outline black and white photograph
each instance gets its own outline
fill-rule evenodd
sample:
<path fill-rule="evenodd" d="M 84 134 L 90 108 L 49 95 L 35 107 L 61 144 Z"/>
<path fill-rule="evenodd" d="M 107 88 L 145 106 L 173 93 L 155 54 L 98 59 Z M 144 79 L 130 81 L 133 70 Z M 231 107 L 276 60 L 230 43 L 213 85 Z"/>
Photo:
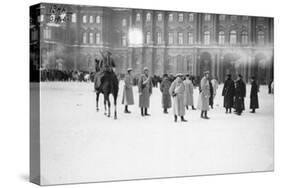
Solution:
<path fill-rule="evenodd" d="M 274 171 L 274 18 L 271 17 L 186 11 L 174 10 L 164 10 L 51 3 L 41 3 L 30 6 L 29 44 L 30 62 L 30 181 L 42 185 L 49 185 L 130 180 L 259 172 Z"/>

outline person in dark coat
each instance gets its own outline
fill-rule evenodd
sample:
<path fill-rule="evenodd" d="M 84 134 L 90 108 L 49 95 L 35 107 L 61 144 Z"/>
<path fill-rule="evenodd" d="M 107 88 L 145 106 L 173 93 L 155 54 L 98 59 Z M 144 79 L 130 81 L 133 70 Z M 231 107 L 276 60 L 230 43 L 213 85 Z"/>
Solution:
<path fill-rule="evenodd" d="M 224 86 L 222 92 L 222 96 L 224 96 L 224 104 L 223 104 L 226 110 L 226 113 L 231 113 L 231 110 L 234 106 L 233 107 L 234 103 L 235 86 L 233 79 L 232 81 L 232 79 L 230 74 L 228 74 L 227 77 L 226 81 L 224 82 Z"/>
<path fill-rule="evenodd" d="M 246 86 L 242 79 L 242 75 L 239 75 L 237 81 L 235 83 L 235 110 L 237 111 L 235 111 L 237 115 L 241 115 L 243 111 L 244 109 L 245 111 L 244 99 L 246 95 Z"/>
<path fill-rule="evenodd" d="M 259 108 L 258 95 L 259 89 L 255 79 L 255 77 L 251 77 L 251 85 L 250 100 L 250 109 L 252 109 L 251 113 L 255 113 L 255 110 Z"/>
<path fill-rule="evenodd" d="M 213 110 L 213 101 L 214 91 L 213 86 L 210 80 L 208 80 L 210 87 L 210 91 L 209 104 Z"/>
<path fill-rule="evenodd" d="M 166 113 L 168 113 L 168 109 L 171 108 L 171 97 L 169 93 L 169 89 L 171 85 L 171 81 L 169 79 L 167 74 L 164 74 L 163 77 L 163 79 L 160 85 L 160 90 L 162 94 L 162 106 L 164 110 L 163 112 Z"/>

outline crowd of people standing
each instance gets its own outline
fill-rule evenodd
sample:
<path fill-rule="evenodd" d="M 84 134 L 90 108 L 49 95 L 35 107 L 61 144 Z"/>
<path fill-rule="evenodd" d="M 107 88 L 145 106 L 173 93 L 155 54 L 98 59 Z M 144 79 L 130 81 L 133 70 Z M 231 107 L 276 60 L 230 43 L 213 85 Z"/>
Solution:
<path fill-rule="evenodd" d="M 161 79 L 160 86 L 159 88 L 162 94 L 161 102 L 162 102 L 163 113 L 168 114 L 168 109 L 172 108 L 175 122 L 179 119 L 183 122 L 186 122 L 185 116 L 186 110 L 201 110 L 200 117 L 203 119 L 210 119 L 207 112 L 214 107 L 214 100 L 217 94 L 218 86 L 219 84 L 216 78 L 210 79 L 210 75 L 209 71 L 205 71 L 198 86 L 199 86 L 199 95 L 197 103 L 197 108 L 195 108 L 193 96 L 195 87 L 192 77 L 189 75 L 184 75 L 180 73 L 176 74 L 175 77 L 171 77 L 165 73 Z M 245 108 L 244 100 L 246 96 L 246 85 L 243 79 L 242 75 L 238 75 L 237 80 L 233 80 L 231 74 L 228 74 L 223 86 L 222 95 L 224 99 L 223 104 L 226 114 L 232 113 L 232 108 L 237 115 L 241 115 Z M 153 85 L 152 79 L 149 75 L 149 69 L 145 67 L 137 82 L 139 99 L 140 116 L 150 116 L 148 110 L 150 106 L 150 98 L 152 94 L 152 89 Z M 129 68 L 124 79 L 124 87 L 123 91 L 122 102 L 125 106 L 124 113 L 131 113 L 127 107 L 134 104 L 133 86 L 134 82 L 134 78 L 132 74 L 133 69 Z M 255 113 L 259 106 L 258 97 L 259 87 L 256 81 L 255 77 L 251 77 L 250 105 L 251 113 Z"/>

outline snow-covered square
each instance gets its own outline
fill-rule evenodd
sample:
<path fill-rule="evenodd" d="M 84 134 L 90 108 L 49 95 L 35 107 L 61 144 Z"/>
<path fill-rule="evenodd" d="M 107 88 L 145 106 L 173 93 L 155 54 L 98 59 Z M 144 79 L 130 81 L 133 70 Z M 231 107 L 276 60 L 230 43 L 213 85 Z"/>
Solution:
<path fill-rule="evenodd" d="M 200 119 L 200 110 L 187 110 L 185 117 L 187 121 L 174 123 L 172 109 L 165 115 L 161 106 L 161 93 L 159 88 L 153 88 L 149 112 L 152 116 L 142 117 L 138 105 L 138 92 L 137 87 L 133 87 L 134 93 L 135 105 L 129 107 L 131 114 L 124 114 L 124 107 L 121 102 L 124 83 L 120 82 L 117 110 L 119 119 L 109 118 L 104 115 L 102 95 L 100 99 L 100 112 L 96 111 L 94 87 L 93 83 L 79 82 L 40 82 L 40 124 L 41 168 L 42 184 L 54 184 L 101 181 L 150 178 L 184 176 L 262 171 L 272 171 L 274 166 L 274 136 L 274 96 L 267 93 L 267 86 L 260 86 L 259 99 L 260 107 L 255 114 L 249 113 L 249 96 L 250 86 L 247 84 L 247 96 L 245 100 L 246 109 L 241 116 L 226 113 L 222 105 L 224 100 L 221 95 L 222 85 L 220 85 L 214 100 L 214 108 L 208 112 L 210 120 Z M 198 97 L 198 88 L 196 88 L 194 97 L 195 105 Z"/>

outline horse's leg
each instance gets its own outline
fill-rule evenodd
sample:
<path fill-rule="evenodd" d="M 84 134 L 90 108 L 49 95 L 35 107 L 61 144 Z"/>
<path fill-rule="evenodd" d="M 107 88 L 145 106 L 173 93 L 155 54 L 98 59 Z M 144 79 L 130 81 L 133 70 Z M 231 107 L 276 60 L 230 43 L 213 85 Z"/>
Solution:
<path fill-rule="evenodd" d="M 115 95 L 114 98 L 114 119 L 117 119 L 117 106 L 116 108 L 117 104 L 117 95 Z"/>
<path fill-rule="evenodd" d="M 111 115 L 111 108 L 110 110 L 111 106 L 110 99 L 109 100 L 109 95 L 107 95 L 108 109 L 108 117 L 112 116 Z"/>
<path fill-rule="evenodd" d="M 104 110 L 104 115 L 107 115 L 107 112 L 106 101 L 107 103 L 106 99 L 106 95 L 104 93 L 104 108 L 105 112 Z"/>
<path fill-rule="evenodd" d="M 96 110 L 98 113 L 99 109 L 99 103 L 98 105 L 99 101 L 99 94 L 101 93 L 97 92 L 96 93 Z"/>

